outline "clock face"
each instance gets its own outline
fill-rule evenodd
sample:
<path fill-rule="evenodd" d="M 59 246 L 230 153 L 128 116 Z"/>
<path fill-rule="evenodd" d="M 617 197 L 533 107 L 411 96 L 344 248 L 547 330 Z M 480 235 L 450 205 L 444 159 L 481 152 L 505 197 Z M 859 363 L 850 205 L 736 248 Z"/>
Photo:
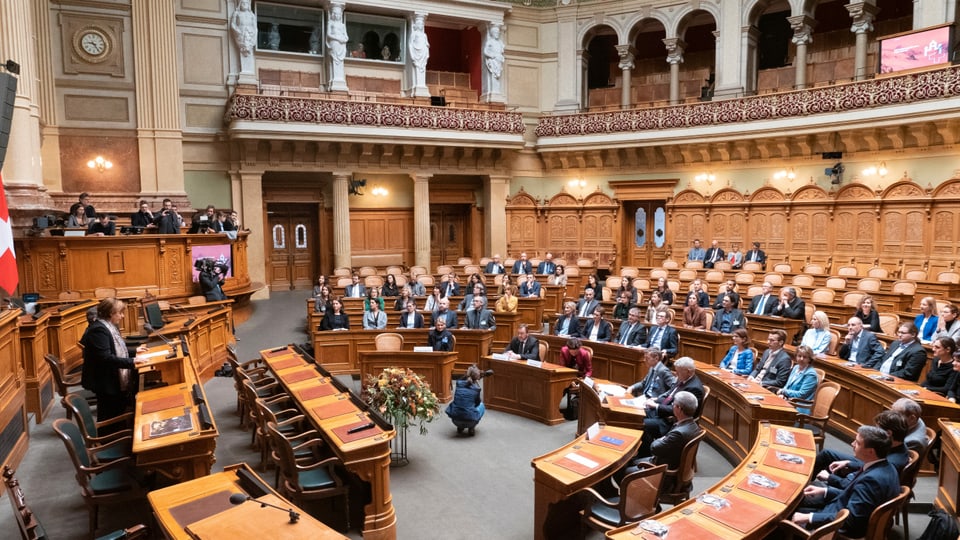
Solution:
<path fill-rule="evenodd" d="M 95 32 L 88 32 L 83 34 L 80 41 L 81 46 L 86 53 L 96 56 L 103 54 L 106 50 L 106 42 L 103 36 Z"/>

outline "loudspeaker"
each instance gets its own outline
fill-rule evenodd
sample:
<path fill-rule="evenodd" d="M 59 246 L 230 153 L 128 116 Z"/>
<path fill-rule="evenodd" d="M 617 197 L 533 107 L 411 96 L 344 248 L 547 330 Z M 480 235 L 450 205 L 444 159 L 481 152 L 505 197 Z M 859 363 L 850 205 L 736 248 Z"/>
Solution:
<path fill-rule="evenodd" d="M 9 73 L 0 73 L 0 169 L 2 169 L 9 138 L 14 110 L 14 104 L 18 79 Z"/>
<path fill-rule="evenodd" d="M 446 106 L 446 101 L 445 96 L 430 96 L 431 106 L 440 106 L 442 107 Z"/>

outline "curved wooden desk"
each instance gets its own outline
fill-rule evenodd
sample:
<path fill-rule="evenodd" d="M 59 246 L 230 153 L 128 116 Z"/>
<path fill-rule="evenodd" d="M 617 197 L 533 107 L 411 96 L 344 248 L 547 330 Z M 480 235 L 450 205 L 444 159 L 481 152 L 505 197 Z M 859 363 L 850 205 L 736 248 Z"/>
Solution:
<path fill-rule="evenodd" d="M 535 503 L 534 524 L 534 538 L 538 540 L 549 538 L 569 538 L 572 531 L 579 531 L 579 503 L 570 496 L 582 488 L 590 486 L 608 477 L 625 465 L 635 454 L 640 442 L 642 431 L 609 426 L 604 426 L 598 438 L 605 433 L 623 442 L 618 448 L 595 441 L 587 441 L 585 433 L 570 443 L 556 450 L 533 459 L 530 464 L 534 469 Z M 593 462 L 593 466 L 579 464 L 569 458 L 570 453 Z"/>
<path fill-rule="evenodd" d="M 76 301 L 68 301 L 52 307 L 44 307 L 44 312 L 49 313 L 48 330 L 50 353 L 58 357 L 66 373 L 74 372 L 82 367 L 82 350 L 79 345 L 80 340 L 87 327 L 86 311 L 98 304 L 93 298 Z"/>
<path fill-rule="evenodd" d="M 23 368 L 19 363 L 20 345 L 18 323 L 20 310 L 0 310 L 0 432 L 6 434 L 5 444 L 0 445 L 0 462 L 16 466 L 26 453 L 29 441 L 29 423 L 25 402 L 25 389 L 23 383 Z"/>
<path fill-rule="evenodd" d="M 420 375 L 429 385 L 441 403 L 446 403 L 452 399 L 451 384 L 454 365 L 458 357 L 458 352 L 426 352 L 404 351 L 361 351 L 359 355 L 361 382 L 366 383 L 368 377 L 378 377 L 384 369 L 396 366 L 408 368 Z"/>
<path fill-rule="evenodd" d="M 942 417 L 938 422 L 941 433 L 942 448 L 941 452 L 938 489 L 934 503 L 938 507 L 944 510 L 953 516 L 960 516 L 960 470 L 960 422 L 955 422 Z"/>
<path fill-rule="evenodd" d="M 762 423 L 759 427 L 757 439 L 746 459 L 734 470 L 705 493 L 726 499 L 731 505 L 717 512 L 712 512 L 711 507 L 693 498 L 652 518 L 671 528 L 667 538 L 706 540 L 742 539 L 747 540 L 762 539 L 776 528 L 779 521 L 787 516 L 801 497 L 803 489 L 812 476 L 815 457 L 815 447 L 811 431 Z M 655 540 L 659 537 L 646 533 L 638 534 L 637 524 L 631 524 L 608 532 L 605 538 L 621 540 Z M 779 487 L 771 490 L 747 486 L 748 475 L 760 474 L 779 483 Z M 802 464 L 792 464 L 781 461 L 777 454 L 788 454 L 802 458 Z M 791 435 L 797 446 L 785 446 L 783 435 Z"/>
<path fill-rule="evenodd" d="M 528 365 L 526 361 L 500 360 L 485 355 L 480 362 L 480 370 L 494 369 L 495 375 L 484 379 L 483 387 L 484 399 L 487 408 L 519 415 L 550 425 L 554 425 L 565 422 L 558 409 L 565 388 L 577 378 L 577 370 L 544 361 L 541 367 Z"/>
<path fill-rule="evenodd" d="M 596 342 L 581 340 L 583 346 L 589 347 L 593 352 L 592 362 L 593 372 L 593 377 L 626 385 L 631 385 L 645 377 L 647 371 L 643 349 L 628 347 L 615 343 Z M 536 334 L 537 339 L 549 344 L 548 358 L 542 359 L 560 365 L 560 352 L 570 338 L 544 334 Z"/>
<path fill-rule="evenodd" d="M 50 369 L 44 359 L 44 355 L 48 350 L 48 331 L 49 313 L 43 312 L 37 317 L 29 315 L 20 316 L 18 321 L 20 340 L 20 364 L 24 371 L 27 410 L 35 415 L 35 423 L 42 423 L 54 402 L 55 390 Z"/>

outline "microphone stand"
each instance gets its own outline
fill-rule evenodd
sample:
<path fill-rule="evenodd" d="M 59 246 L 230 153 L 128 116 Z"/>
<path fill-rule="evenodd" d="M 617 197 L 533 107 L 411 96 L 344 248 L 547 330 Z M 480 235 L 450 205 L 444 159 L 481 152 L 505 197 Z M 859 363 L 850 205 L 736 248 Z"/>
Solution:
<path fill-rule="evenodd" d="M 287 512 L 289 517 L 289 523 L 297 523 L 300 518 L 300 514 L 291 508 L 284 508 L 262 501 L 257 500 L 245 494 L 235 493 L 229 497 L 229 500 L 232 504 L 237 505 L 247 501 L 252 501 L 260 504 L 261 508 L 268 507 Z"/>
<path fill-rule="evenodd" d="M 145 329 L 150 333 L 147 337 L 159 337 L 167 346 L 171 348 L 171 354 L 165 358 L 173 358 L 177 356 L 177 343 L 169 339 L 157 330 L 148 324 L 149 325 L 145 325 Z"/>

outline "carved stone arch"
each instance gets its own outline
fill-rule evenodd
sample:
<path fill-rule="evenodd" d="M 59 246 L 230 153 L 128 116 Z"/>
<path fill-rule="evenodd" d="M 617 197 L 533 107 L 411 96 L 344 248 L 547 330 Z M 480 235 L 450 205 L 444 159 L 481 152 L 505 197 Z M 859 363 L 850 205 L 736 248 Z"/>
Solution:
<path fill-rule="evenodd" d="M 622 33 L 615 27 L 613 21 L 604 20 L 594 24 L 586 25 L 579 31 L 578 42 L 580 50 L 586 51 L 589 43 L 595 36 L 607 33 L 601 30 L 606 29 L 611 30 L 613 35 L 617 36 L 617 43 L 623 43 L 623 38 Z"/>
<path fill-rule="evenodd" d="M 669 19 L 662 13 L 657 10 L 653 10 L 650 14 L 644 15 L 638 12 L 632 20 L 628 21 L 628 43 L 632 44 L 636 41 L 638 34 L 655 30 L 659 26 L 664 32 L 666 37 L 672 37 L 667 34 L 669 23 Z"/>
<path fill-rule="evenodd" d="M 673 205 L 694 204 L 700 204 L 706 201 L 702 194 L 692 189 L 686 189 L 679 192 L 673 199 Z"/>
<path fill-rule="evenodd" d="M 598 190 L 586 196 L 584 200 L 584 206 L 611 206 L 615 205 L 614 201 L 605 193 Z"/>
<path fill-rule="evenodd" d="M 714 193 L 710 199 L 711 203 L 720 203 L 741 202 L 745 200 L 743 194 L 736 190 L 730 187 L 724 187 Z"/>
<path fill-rule="evenodd" d="M 506 206 L 511 207 L 531 207 L 535 208 L 537 205 L 536 199 L 522 188 L 512 197 L 508 197 Z"/>
<path fill-rule="evenodd" d="M 910 179 L 904 178 L 888 186 L 881 194 L 882 200 L 901 199 L 927 198 L 927 195 L 923 188 Z"/>
<path fill-rule="evenodd" d="M 947 198 L 960 198 L 960 178 L 954 177 L 942 183 L 934 189 L 932 196 L 934 199 Z"/>
<path fill-rule="evenodd" d="M 791 200 L 798 201 L 823 200 L 828 200 L 831 196 L 818 185 L 805 185 L 792 194 Z"/>
<path fill-rule="evenodd" d="M 684 39 L 686 31 L 691 21 L 698 19 L 700 15 L 705 13 L 711 17 L 716 29 L 720 28 L 718 22 L 720 19 L 719 5 L 704 3 L 700 3 L 695 8 L 688 5 L 678 13 L 675 22 L 674 28 L 667 28 L 667 34 L 670 35 L 672 29 L 672 36 Z"/>
<path fill-rule="evenodd" d="M 768 202 L 785 201 L 786 198 L 783 192 L 771 186 L 763 186 L 753 193 L 749 198 L 750 202 Z"/>
<path fill-rule="evenodd" d="M 571 206 L 578 206 L 579 203 L 575 197 L 565 191 L 561 191 L 549 199 L 546 206 L 550 207 Z"/>
<path fill-rule="evenodd" d="M 868 201 L 877 199 L 875 192 L 865 185 L 858 183 L 851 183 L 840 188 L 834 196 L 835 200 L 857 200 Z"/>

